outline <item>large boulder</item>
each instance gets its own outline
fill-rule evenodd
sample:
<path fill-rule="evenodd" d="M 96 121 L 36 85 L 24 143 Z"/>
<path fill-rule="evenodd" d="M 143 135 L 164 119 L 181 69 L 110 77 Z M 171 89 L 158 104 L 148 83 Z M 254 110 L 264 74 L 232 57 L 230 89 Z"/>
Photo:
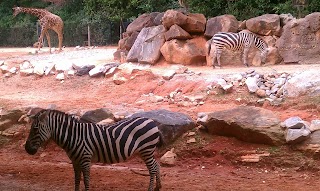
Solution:
<path fill-rule="evenodd" d="M 127 50 L 129 51 L 133 45 L 135 41 L 136 40 L 139 33 L 138 31 L 134 31 L 133 33 L 132 31 L 132 34 L 126 38 L 124 38 L 123 48 L 119 48 L 123 50 Z"/>
<path fill-rule="evenodd" d="M 221 32 L 237 32 L 238 30 L 238 26 L 239 24 L 237 19 L 232 15 L 222 15 L 220 16 L 219 16 L 208 19 L 206 26 L 205 34 L 204 35 L 208 37 L 211 37 L 215 35 L 216 33 Z"/>
<path fill-rule="evenodd" d="M 204 32 L 206 23 L 206 19 L 204 15 L 202 14 L 195 14 L 189 13 L 191 14 L 186 15 L 178 11 L 172 10 L 167 10 L 162 18 L 162 24 L 168 29 L 173 25 L 175 24 L 179 26 L 189 33 L 202 33 Z"/>
<path fill-rule="evenodd" d="M 307 70 L 298 73 L 294 73 L 292 76 L 284 86 L 284 91 L 286 96 L 291 97 L 296 97 L 304 95 L 308 95 L 315 96 L 320 95 L 320 84 L 319 71 L 315 70 Z"/>
<path fill-rule="evenodd" d="M 191 37 L 191 35 L 179 26 L 175 24 L 171 26 L 169 30 L 165 33 L 165 37 L 166 41 L 168 41 L 174 39 L 178 39 L 183 40 L 190 39 Z"/>
<path fill-rule="evenodd" d="M 135 31 L 141 31 L 143 28 L 148 27 L 154 26 L 153 19 L 154 19 L 151 14 L 146 13 L 141 15 L 131 23 L 128 26 L 126 30 L 126 33 L 131 33 Z"/>
<path fill-rule="evenodd" d="M 273 35 L 280 36 L 281 30 L 280 23 L 280 19 L 279 15 L 275 14 L 266 14 L 253 18 L 252 18 L 246 21 L 246 28 L 252 32 L 262 35 Z"/>
<path fill-rule="evenodd" d="M 134 114 L 130 117 L 143 117 L 153 119 L 158 125 L 160 131 L 162 135 L 164 145 L 167 145 L 171 143 L 189 130 L 194 129 L 195 125 L 194 121 L 188 116 L 182 113 L 167 111 L 169 110 L 165 110 L 161 109 L 163 110 L 154 110 L 146 112 L 142 112 Z"/>
<path fill-rule="evenodd" d="M 211 134 L 236 137 L 238 139 L 247 142 L 264 144 L 271 145 L 281 145 L 285 143 L 284 135 L 284 131 L 280 128 L 280 121 L 278 117 L 272 111 L 256 107 L 250 106 L 241 106 L 231 109 L 210 113 L 207 115 L 205 120 L 198 120 L 207 130 Z"/>
<path fill-rule="evenodd" d="M 205 63 L 206 55 L 206 51 L 204 47 L 205 47 L 206 39 L 203 37 L 198 37 L 188 40 L 179 40 L 175 39 L 165 42 L 163 46 L 162 46 L 160 50 L 163 56 L 168 63 L 176 64 L 189 65 L 200 65 Z"/>
<path fill-rule="evenodd" d="M 149 27 L 142 29 L 132 47 L 128 53 L 127 57 L 126 58 L 128 62 L 137 62 L 151 64 L 155 64 L 161 56 L 160 49 L 164 43 L 165 41 L 164 34 L 166 30 L 163 25 L 158 25 L 160 26 Z"/>
<path fill-rule="evenodd" d="M 97 123 L 106 119 L 114 119 L 114 115 L 113 114 L 109 109 L 105 108 L 99 108 L 101 109 L 89 110 L 83 113 L 81 117 L 80 116 L 80 121 L 82 122 Z"/>
<path fill-rule="evenodd" d="M 284 63 L 293 63 L 306 64 L 311 63 L 315 64 L 316 63 L 320 63 L 320 12 L 316 12 L 308 15 L 304 18 L 298 20 L 294 19 L 290 21 L 283 27 L 283 31 L 281 37 L 277 41 L 277 45 L 280 54 L 284 60 Z"/>

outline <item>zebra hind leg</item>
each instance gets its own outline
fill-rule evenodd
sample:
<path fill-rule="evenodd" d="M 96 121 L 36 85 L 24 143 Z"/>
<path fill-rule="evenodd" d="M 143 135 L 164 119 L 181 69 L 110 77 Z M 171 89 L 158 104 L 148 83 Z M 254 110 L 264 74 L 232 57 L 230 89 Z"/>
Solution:
<path fill-rule="evenodd" d="M 81 167 L 82 172 L 83 174 L 85 189 L 85 191 L 88 191 L 90 186 L 90 168 L 91 162 L 89 161 L 85 161 L 87 162 L 82 162 Z"/>
<path fill-rule="evenodd" d="M 221 68 L 221 64 L 220 60 L 221 56 L 221 51 L 217 51 L 216 54 L 217 61 L 218 65 L 214 65 L 215 68 L 220 69 Z"/>
<path fill-rule="evenodd" d="M 144 161 L 148 169 L 150 178 L 149 186 L 148 191 L 159 191 L 161 187 L 160 172 L 160 170 L 158 162 L 154 159 L 153 154 L 154 151 L 149 151 L 140 153 L 141 155 L 141 157 Z M 153 189 L 154 185 L 154 178 L 156 178 L 156 185 L 155 189 Z"/>
<path fill-rule="evenodd" d="M 160 170 L 160 166 L 158 162 L 156 160 L 155 162 L 156 168 L 155 166 L 156 170 L 156 186 L 155 191 L 159 191 L 160 190 L 162 186 L 161 183 Z"/>

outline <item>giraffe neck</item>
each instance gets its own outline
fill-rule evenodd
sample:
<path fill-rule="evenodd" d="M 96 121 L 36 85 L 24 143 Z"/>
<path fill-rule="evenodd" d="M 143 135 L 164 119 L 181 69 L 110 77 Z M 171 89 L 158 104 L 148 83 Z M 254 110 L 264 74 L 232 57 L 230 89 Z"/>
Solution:
<path fill-rule="evenodd" d="M 28 8 L 22 8 L 21 6 L 21 11 L 19 12 L 21 12 L 33 15 L 39 18 L 41 18 L 45 16 L 48 12 L 48 11 L 44 9 Z"/>

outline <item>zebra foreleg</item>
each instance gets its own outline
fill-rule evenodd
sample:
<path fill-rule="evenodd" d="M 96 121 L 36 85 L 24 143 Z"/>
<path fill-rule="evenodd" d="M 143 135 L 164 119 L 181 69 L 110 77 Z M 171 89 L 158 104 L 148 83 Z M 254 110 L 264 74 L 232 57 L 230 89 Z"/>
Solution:
<path fill-rule="evenodd" d="M 73 162 L 74 174 L 75 178 L 74 176 L 75 184 L 75 191 L 79 191 L 80 189 L 80 185 L 81 173 L 81 169 L 79 165 L 74 163 Z"/>

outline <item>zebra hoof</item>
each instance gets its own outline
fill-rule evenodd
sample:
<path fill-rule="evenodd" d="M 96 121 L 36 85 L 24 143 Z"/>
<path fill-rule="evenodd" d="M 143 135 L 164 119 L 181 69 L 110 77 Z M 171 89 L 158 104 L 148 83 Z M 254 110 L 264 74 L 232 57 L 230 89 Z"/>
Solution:
<path fill-rule="evenodd" d="M 221 67 L 219 66 L 214 66 L 215 69 L 221 69 Z"/>

